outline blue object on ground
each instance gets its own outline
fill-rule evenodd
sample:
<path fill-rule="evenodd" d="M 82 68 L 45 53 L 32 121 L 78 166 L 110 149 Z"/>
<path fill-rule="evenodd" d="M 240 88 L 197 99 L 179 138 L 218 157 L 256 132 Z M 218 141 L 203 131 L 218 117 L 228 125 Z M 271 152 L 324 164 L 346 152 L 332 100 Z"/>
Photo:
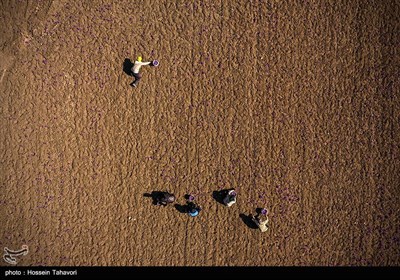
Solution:
<path fill-rule="evenodd" d="M 194 217 L 198 215 L 199 213 L 199 211 L 197 210 L 193 210 L 195 211 L 189 212 L 190 217 L 191 216 Z"/>

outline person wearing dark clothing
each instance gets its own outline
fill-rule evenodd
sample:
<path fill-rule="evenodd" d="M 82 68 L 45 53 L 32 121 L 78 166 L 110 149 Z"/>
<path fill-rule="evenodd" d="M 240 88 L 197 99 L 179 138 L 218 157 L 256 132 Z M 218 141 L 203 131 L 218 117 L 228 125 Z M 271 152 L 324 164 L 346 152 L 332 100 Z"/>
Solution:
<path fill-rule="evenodd" d="M 237 193 L 233 190 L 235 189 L 232 189 L 228 191 L 226 195 L 223 199 L 224 204 L 229 207 L 233 205 L 233 204 L 237 202 L 236 201 Z"/>
<path fill-rule="evenodd" d="M 187 203 L 187 211 L 190 216 L 194 217 L 198 215 L 201 210 L 201 207 L 195 204 L 194 202 L 190 201 L 188 202 Z"/>
<path fill-rule="evenodd" d="M 155 204 L 158 205 L 166 206 L 169 204 L 174 202 L 176 198 L 175 197 L 173 194 L 166 192 L 159 192 L 155 197 Z"/>

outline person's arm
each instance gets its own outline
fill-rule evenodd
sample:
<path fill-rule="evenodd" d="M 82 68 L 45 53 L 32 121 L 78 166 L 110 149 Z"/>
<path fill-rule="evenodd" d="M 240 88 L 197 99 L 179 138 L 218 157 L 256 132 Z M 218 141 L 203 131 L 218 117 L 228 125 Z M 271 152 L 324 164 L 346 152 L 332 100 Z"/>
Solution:
<path fill-rule="evenodd" d="M 142 65 L 140 66 L 147 65 L 148 65 L 152 62 L 142 62 L 136 61 L 135 64 L 138 65 Z"/>

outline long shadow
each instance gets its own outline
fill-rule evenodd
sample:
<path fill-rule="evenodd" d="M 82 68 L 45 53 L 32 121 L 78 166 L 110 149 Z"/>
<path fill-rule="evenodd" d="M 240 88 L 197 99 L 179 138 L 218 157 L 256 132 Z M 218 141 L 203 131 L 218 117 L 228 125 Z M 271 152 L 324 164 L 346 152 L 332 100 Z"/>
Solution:
<path fill-rule="evenodd" d="M 218 203 L 225 205 L 223 201 L 223 199 L 227 196 L 229 191 L 234 189 L 231 188 L 230 189 L 226 189 L 217 191 L 213 191 L 212 196 Z"/>
<path fill-rule="evenodd" d="M 143 196 L 146 197 L 150 197 L 154 200 L 151 202 L 155 205 L 157 205 L 158 200 L 163 194 L 163 192 L 161 191 L 152 191 L 152 193 L 144 193 Z"/>
<path fill-rule="evenodd" d="M 131 69 L 134 65 L 132 61 L 128 58 L 126 58 L 123 63 L 123 70 L 127 75 L 132 76 L 131 71 Z"/>
<path fill-rule="evenodd" d="M 253 222 L 252 218 L 252 214 L 246 215 L 242 213 L 239 216 L 242 220 L 249 228 L 253 229 L 257 229 L 259 227 Z"/>
<path fill-rule="evenodd" d="M 188 212 L 187 205 L 175 204 L 174 205 L 174 206 L 178 212 L 182 213 L 186 213 Z"/>

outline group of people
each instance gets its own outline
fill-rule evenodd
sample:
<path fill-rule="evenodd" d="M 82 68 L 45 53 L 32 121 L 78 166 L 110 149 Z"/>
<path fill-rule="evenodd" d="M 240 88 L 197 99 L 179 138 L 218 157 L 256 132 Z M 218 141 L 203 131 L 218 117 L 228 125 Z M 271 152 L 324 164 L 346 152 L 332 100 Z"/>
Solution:
<path fill-rule="evenodd" d="M 153 192 L 154 204 L 160 206 L 166 206 L 175 202 L 176 200 L 175 195 L 168 192 Z M 269 220 L 266 214 L 266 209 L 264 209 L 255 216 L 251 215 L 252 220 L 258 227 L 262 232 L 268 231 L 268 224 Z M 198 216 L 202 208 L 194 202 L 194 196 L 188 195 L 186 203 L 184 207 L 184 212 L 186 212 L 189 216 L 193 217 Z M 230 189 L 226 190 L 220 192 L 221 197 L 220 198 L 225 206 L 230 207 L 237 202 L 237 194 L 234 189 Z"/>
<path fill-rule="evenodd" d="M 169 204 L 171 204 L 176 201 L 176 197 L 172 194 L 168 192 L 153 192 L 152 195 L 154 202 L 155 205 L 162 206 L 166 206 Z M 187 213 L 191 216 L 193 217 L 197 216 L 200 212 L 202 210 L 200 206 L 193 202 L 194 198 L 194 197 L 190 195 L 187 200 L 186 204 L 183 208 L 183 211 Z"/>
<path fill-rule="evenodd" d="M 142 58 L 143 57 L 139 56 L 131 68 L 131 74 L 135 79 L 130 85 L 133 87 L 137 87 L 138 83 L 142 76 L 139 73 L 141 67 L 145 65 L 158 66 L 158 62 L 157 60 L 146 62 L 142 62 Z M 174 202 L 176 199 L 174 195 L 168 192 L 154 192 L 153 198 L 156 205 L 165 206 Z M 261 212 L 254 216 L 252 214 L 251 217 L 252 221 L 256 224 L 261 231 L 264 232 L 268 230 L 268 218 L 266 212 Z M 202 208 L 194 202 L 194 197 L 190 195 L 187 201 L 183 211 L 193 217 L 198 216 Z M 229 207 L 236 203 L 237 194 L 233 188 L 228 190 L 222 191 L 222 199 L 223 204 Z"/>

